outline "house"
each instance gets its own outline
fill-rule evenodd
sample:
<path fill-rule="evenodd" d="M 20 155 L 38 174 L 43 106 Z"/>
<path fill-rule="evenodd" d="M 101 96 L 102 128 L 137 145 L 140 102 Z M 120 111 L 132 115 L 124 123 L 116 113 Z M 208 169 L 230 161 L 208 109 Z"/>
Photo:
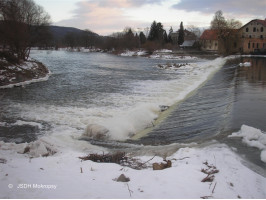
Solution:
<path fill-rule="evenodd" d="M 243 53 L 262 52 L 266 50 L 266 19 L 264 20 L 254 19 L 240 28 L 239 31 L 239 36 L 241 39 L 241 43 L 240 52 Z"/>
<path fill-rule="evenodd" d="M 201 49 L 205 51 L 216 51 L 223 54 L 243 53 L 266 52 L 266 20 L 261 20 L 255 19 L 246 24 L 239 29 L 232 29 L 210 30 L 205 30 L 200 38 Z"/>
<path fill-rule="evenodd" d="M 205 51 L 218 51 L 218 30 L 205 30 L 202 34 L 200 38 L 201 49 Z"/>
<path fill-rule="evenodd" d="M 192 47 L 194 43 L 197 39 L 197 37 L 194 33 L 189 31 L 185 29 L 184 32 L 184 42 L 181 46 L 183 45 L 183 47 Z M 179 31 L 177 31 L 172 33 L 171 32 L 171 37 L 174 45 L 175 43 L 177 46 L 178 42 Z"/>

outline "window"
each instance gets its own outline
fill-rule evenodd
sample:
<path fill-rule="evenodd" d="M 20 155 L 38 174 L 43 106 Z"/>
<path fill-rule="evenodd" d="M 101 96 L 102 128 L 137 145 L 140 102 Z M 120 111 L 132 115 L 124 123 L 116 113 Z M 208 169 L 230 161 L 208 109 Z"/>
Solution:
<path fill-rule="evenodd" d="M 260 35 L 260 38 L 263 39 L 263 35 Z"/>
<path fill-rule="evenodd" d="M 249 30 L 248 26 L 246 29 L 246 32 L 250 31 Z"/>
<path fill-rule="evenodd" d="M 234 48 L 238 47 L 237 46 L 237 43 L 235 41 L 234 43 Z"/>
<path fill-rule="evenodd" d="M 257 43 L 257 48 L 256 46 L 257 50 L 259 47 L 259 43 Z"/>
<path fill-rule="evenodd" d="M 248 43 L 248 49 L 250 49 L 250 43 Z"/>
<path fill-rule="evenodd" d="M 260 30 L 261 30 L 262 33 L 264 30 L 262 26 Z"/>
<path fill-rule="evenodd" d="M 254 27 L 253 30 L 253 32 L 256 32 L 256 27 Z"/>
<path fill-rule="evenodd" d="M 249 38 L 251 38 L 251 35 L 249 35 Z"/>
<path fill-rule="evenodd" d="M 255 43 L 253 43 L 252 46 L 253 49 L 255 47 Z"/>

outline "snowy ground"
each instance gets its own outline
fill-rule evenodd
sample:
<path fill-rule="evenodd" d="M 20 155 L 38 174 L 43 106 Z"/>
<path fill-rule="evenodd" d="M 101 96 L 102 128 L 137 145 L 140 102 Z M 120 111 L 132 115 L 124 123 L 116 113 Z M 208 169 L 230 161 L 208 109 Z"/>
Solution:
<path fill-rule="evenodd" d="M 21 64 L 13 64 L 9 63 L 4 59 L 0 59 L 0 89 L 9 88 L 11 88 L 17 86 L 22 86 L 36 82 L 44 81 L 48 80 L 49 76 L 50 76 L 50 72 L 45 66 L 40 63 L 30 59 Z"/>
<path fill-rule="evenodd" d="M 27 154 L 18 154 L 12 150 L 0 150 L 0 186 L 1 190 L 0 194 L 0 198 L 199 198 L 203 197 L 214 198 L 266 198 L 266 178 L 262 177 L 243 165 L 243 160 L 225 145 L 219 144 L 213 144 L 209 146 L 201 148 L 181 148 L 169 158 L 172 162 L 172 167 L 162 170 L 155 171 L 151 168 L 140 170 L 136 170 L 116 164 L 108 163 L 97 163 L 90 161 L 82 161 L 77 157 L 87 155 L 81 152 L 69 149 L 48 157 L 29 158 Z M 206 160 L 209 165 L 215 166 L 220 171 L 214 174 L 214 178 L 213 182 L 201 182 L 207 175 L 200 170 L 207 169 Z M 128 183 L 114 181 L 122 174 L 131 179 Z M 155 162 L 162 162 L 162 158 L 156 157 L 147 163 L 150 165 Z M 152 158 L 152 156 L 138 157 L 144 162 Z"/>

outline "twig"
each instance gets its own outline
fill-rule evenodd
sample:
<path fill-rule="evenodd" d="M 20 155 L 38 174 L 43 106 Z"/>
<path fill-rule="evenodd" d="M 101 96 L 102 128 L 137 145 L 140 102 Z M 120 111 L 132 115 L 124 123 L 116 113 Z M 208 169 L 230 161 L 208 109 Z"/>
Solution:
<path fill-rule="evenodd" d="M 216 182 L 212 191 L 212 195 L 213 194 L 216 187 L 217 182 Z"/>
<path fill-rule="evenodd" d="M 179 160 L 183 160 L 191 157 L 182 157 L 184 158 L 177 159 L 173 158 L 175 159 L 171 159 L 176 161 Z"/>
<path fill-rule="evenodd" d="M 147 161 L 143 163 L 141 163 L 140 167 L 144 165 L 153 159 L 156 155 L 155 154 L 152 158 Z"/>
<path fill-rule="evenodd" d="M 126 185 L 127 185 L 130 196 L 131 198 L 131 193 L 133 193 L 132 189 L 131 191 L 127 182 Z"/>
<path fill-rule="evenodd" d="M 82 167 L 80 167 L 80 173 L 83 173 Z"/>
<path fill-rule="evenodd" d="M 203 199 L 208 199 L 213 197 L 211 196 L 204 196 L 199 198 Z"/>

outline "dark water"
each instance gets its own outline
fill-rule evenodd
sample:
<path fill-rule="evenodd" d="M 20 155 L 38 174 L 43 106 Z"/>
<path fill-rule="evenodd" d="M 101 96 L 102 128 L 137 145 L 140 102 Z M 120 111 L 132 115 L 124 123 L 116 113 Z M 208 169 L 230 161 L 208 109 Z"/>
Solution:
<path fill-rule="evenodd" d="M 237 148 L 239 153 L 254 163 L 266 168 L 266 164 L 261 161 L 260 156 L 260 151 L 256 148 L 249 147 L 241 142 L 241 138 L 228 138 L 229 135 L 240 130 L 243 124 L 257 128 L 265 132 L 266 130 L 266 58 L 239 58 L 227 62 L 220 71 L 215 74 L 213 78 L 191 96 L 177 106 L 167 119 L 153 129 L 147 136 L 140 139 L 137 143 L 146 144 L 153 144 L 157 145 L 168 144 L 178 142 L 202 142 L 213 139 Z M 238 63 L 251 62 L 252 67 L 240 67 Z"/>
<path fill-rule="evenodd" d="M 225 133 L 231 133 L 240 129 L 243 124 L 261 129 L 266 130 L 266 58 L 242 58 L 228 61 L 222 69 L 217 72 L 211 80 L 210 80 L 194 94 L 183 102 L 179 104 L 166 120 L 153 129 L 150 134 L 139 141 L 145 144 L 167 144 L 177 142 L 205 140 L 209 138 L 219 137 Z M 252 62 L 252 67 L 239 67 L 239 62 Z"/>

